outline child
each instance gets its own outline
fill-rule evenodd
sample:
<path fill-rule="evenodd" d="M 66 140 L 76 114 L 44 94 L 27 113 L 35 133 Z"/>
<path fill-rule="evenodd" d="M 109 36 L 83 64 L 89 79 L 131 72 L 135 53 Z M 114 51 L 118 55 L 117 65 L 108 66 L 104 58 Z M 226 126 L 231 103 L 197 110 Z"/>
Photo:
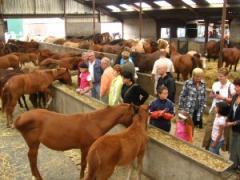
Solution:
<path fill-rule="evenodd" d="M 167 99 L 168 95 L 168 91 L 167 87 L 163 86 L 162 86 L 158 89 L 158 93 L 159 97 L 156 100 L 151 103 L 150 108 L 151 116 L 150 120 L 150 124 L 163 130 L 167 132 L 170 132 L 171 127 L 171 123 L 170 121 L 174 116 L 174 105 L 171 101 Z"/>
<path fill-rule="evenodd" d="M 211 141 L 209 149 L 209 151 L 219 155 L 219 151 L 220 149 L 224 144 L 224 128 L 226 124 L 227 114 L 228 116 L 229 110 L 229 105 L 225 102 L 217 102 L 216 105 L 215 109 L 216 115 L 213 124 L 212 132 L 211 137 Z"/>
<path fill-rule="evenodd" d="M 81 95 L 85 94 L 90 96 L 91 94 L 92 85 L 91 76 L 88 70 L 88 65 L 85 63 L 81 63 L 79 66 L 79 72 L 80 70 L 79 79 L 79 87 L 76 91 Z"/>
<path fill-rule="evenodd" d="M 178 138 L 188 142 L 192 143 L 193 134 L 193 130 L 194 124 L 190 116 L 187 112 L 183 111 L 179 113 L 178 114 L 178 118 L 176 124 L 176 129 L 175 136 Z"/>

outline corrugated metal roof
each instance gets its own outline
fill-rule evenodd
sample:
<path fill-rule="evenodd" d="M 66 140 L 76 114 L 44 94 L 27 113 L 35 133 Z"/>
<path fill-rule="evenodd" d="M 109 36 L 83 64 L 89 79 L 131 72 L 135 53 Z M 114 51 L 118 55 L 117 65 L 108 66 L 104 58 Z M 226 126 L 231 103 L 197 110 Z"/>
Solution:
<path fill-rule="evenodd" d="M 6 14 L 34 14 L 34 0 L 3 0 L 3 13 Z M 36 14 L 63 14 L 64 12 L 64 0 L 35 0 L 36 2 Z M 86 6 L 73 0 L 66 0 L 66 13 L 69 14 L 88 14 L 92 13 L 92 9 Z"/>
<path fill-rule="evenodd" d="M 75 2 L 77 1 L 70 0 L 66 0 L 66 13 L 69 14 L 88 14 L 92 13 L 92 9 L 88 7 L 83 5 L 83 4 Z"/>
<path fill-rule="evenodd" d="M 28 15 L 26 16 L 33 15 L 35 13 L 38 15 L 52 15 L 56 14 L 59 15 L 64 14 L 64 0 L 0 0 L 0 2 L 3 1 L 3 14 L 8 16 L 15 15 L 20 17 L 20 15 Z M 93 14 L 92 8 L 90 8 L 90 7 L 77 2 L 74 0 L 66 0 L 66 14 L 70 16 L 73 15 L 81 15 L 81 22 L 92 22 L 92 17 L 88 15 Z M 108 16 L 105 15 L 101 13 L 101 20 L 104 22 L 112 22 L 116 21 L 116 19 L 112 17 Z M 98 20 L 98 11 L 96 11 L 96 23 Z"/>
<path fill-rule="evenodd" d="M 34 9 L 34 1 L 32 0 L 4 0 L 3 3 L 3 13 L 6 14 L 29 14 L 33 13 Z"/>
<path fill-rule="evenodd" d="M 64 12 L 64 0 L 36 0 L 36 13 L 41 14 L 60 14 Z"/>

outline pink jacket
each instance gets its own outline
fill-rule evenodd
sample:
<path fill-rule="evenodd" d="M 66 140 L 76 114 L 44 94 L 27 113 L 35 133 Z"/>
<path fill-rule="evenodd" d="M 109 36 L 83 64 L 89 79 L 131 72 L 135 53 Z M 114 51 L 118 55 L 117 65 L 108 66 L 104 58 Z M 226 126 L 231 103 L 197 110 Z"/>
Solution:
<path fill-rule="evenodd" d="M 183 121 L 177 121 L 176 124 L 176 130 L 175 135 L 176 137 L 185 141 L 192 142 L 192 134 L 192 130 L 190 130 L 191 128 L 186 127 L 188 126 L 190 125 L 188 125 Z M 191 131 L 191 132 L 188 132 L 188 130 Z"/>
<path fill-rule="evenodd" d="M 80 87 L 79 85 L 80 89 L 85 89 L 85 88 L 90 86 L 90 83 L 87 79 L 87 77 L 91 74 L 88 72 L 83 72 L 82 74 L 81 72 L 79 76 L 80 80 Z"/>

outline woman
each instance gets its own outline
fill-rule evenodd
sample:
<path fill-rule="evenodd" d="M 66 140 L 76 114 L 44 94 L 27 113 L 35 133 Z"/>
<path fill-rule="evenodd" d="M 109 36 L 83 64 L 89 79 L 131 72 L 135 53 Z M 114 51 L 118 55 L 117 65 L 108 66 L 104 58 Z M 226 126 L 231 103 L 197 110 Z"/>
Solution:
<path fill-rule="evenodd" d="M 229 73 L 227 69 L 225 68 L 220 68 L 218 71 L 217 78 L 218 80 L 212 84 L 212 91 L 210 94 L 210 98 L 212 98 L 213 99 L 211 107 L 209 111 L 210 116 L 208 121 L 207 121 L 204 138 L 203 137 L 203 142 L 202 146 L 206 148 L 207 149 L 209 149 L 210 144 L 211 140 L 211 135 L 213 124 L 215 117 L 216 112 L 215 114 L 214 108 L 215 108 L 217 103 L 219 102 L 223 102 L 230 103 L 231 101 L 232 96 L 235 94 L 235 90 L 234 86 L 228 79 L 228 75 Z M 224 134 L 225 138 L 224 145 L 222 148 L 224 150 L 228 150 L 229 148 L 229 129 L 227 128 L 225 128 Z"/>
<path fill-rule="evenodd" d="M 116 64 L 113 68 L 114 70 L 114 74 L 115 78 L 113 79 L 110 87 L 109 96 L 109 105 L 115 105 L 120 103 L 121 91 L 123 84 L 123 79 L 121 75 L 122 70 L 121 69 L 120 65 Z"/>
<path fill-rule="evenodd" d="M 236 79 L 235 79 L 233 83 L 235 85 L 235 89 L 236 93 L 232 98 L 231 104 L 230 107 L 230 112 L 228 118 L 227 126 L 232 126 L 232 136 L 230 150 L 230 161 L 231 159 L 234 163 L 234 168 L 240 171 L 240 78 Z"/>
<path fill-rule="evenodd" d="M 158 96 L 159 96 L 156 100 L 151 103 L 150 108 L 151 115 L 150 124 L 167 132 L 170 132 L 171 126 L 171 121 L 170 121 L 174 116 L 174 105 L 171 101 L 167 99 L 168 95 L 168 88 L 164 86 L 161 86 L 158 90 Z M 169 114 L 167 117 L 166 114 Z"/>
<path fill-rule="evenodd" d="M 234 86 L 228 79 L 228 73 L 229 73 L 227 69 L 225 68 L 220 68 L 218 71 L 218 76 L 217 74 L 218 81 L 214 82 L 212 86 L 212 91 L 210 95 L 211 98 L 213 98 L 212 105 L 210 109 L 210 113 L 213 111 L 216 105 L 216 103 L 223 101 L 227 102 L 227 103 L 231 102 L 231 97 L 235 94 L 235 90 Z"/>
<path fill-rule="evenodd" d="M 204 73 L 202 69 L 200 68 L 195 68 L 192 73 L 192 78 L 186 81 L 180 94 L 179 105 L 179 109 L 182 110 L 187 111 L 192 118 L 195 127 L 203 128 L 202 127 L 202 116 L 206 102 L 207 95 L 205 81 L 204 83 L 203 77 Z"/>
<path fill-rule="evenodd" d="M 133 74 L 130 72 L 127 71 L 122 73 L 123 79 L 123 86 L 121 91 L 121 95 L 124 103 L 133 103 L 135 105 L 141 105 L 145 102 L 149 95 L 148 94 L 141 86 L 135 83 L 134 84 Z"/>

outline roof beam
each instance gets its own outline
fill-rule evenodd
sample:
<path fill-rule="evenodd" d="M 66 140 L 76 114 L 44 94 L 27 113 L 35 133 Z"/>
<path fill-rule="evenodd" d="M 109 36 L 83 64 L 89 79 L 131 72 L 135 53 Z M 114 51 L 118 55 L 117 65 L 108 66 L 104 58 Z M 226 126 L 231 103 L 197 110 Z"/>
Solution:
<path fill-rule="evenodd" d="M 182 1 L 181 3 L 186 7 L 187 7 L 187 9 L 193 13 L 196 17 L 197 17 L 201 16 L 193 9 L 195 8 L 193 8 L 189 5 L 186 3 Z"/>
<path fill-rule="evenodd" d="M 159 8 L 159 6 L 152 2 L 154 1 L 150 0 L 144 0 L 143 2 L 147 3 L 148 4 L 154 8 Z"/>
<path fill-rule="evenodd" d="M 98 4 L 96 4 L 96 10 L 97 10 L 103 13 L 104 14 L 115 18 L 122 22 L 123 22 L 123 19 L 119 16 L 115 14 L 114 14 L 109 10 L 107 8 L 103 7 Z M 82 4 L 87 6 L 92 9 L 92 5 L 91 1 L 78 0 L 74 0 L 74 1 Z"/>
<path fill-rule="evenodd" d="M 205 6 L 210 5 L 204 0 L 193 0 L 197 5 L 201 6 Z"/>

